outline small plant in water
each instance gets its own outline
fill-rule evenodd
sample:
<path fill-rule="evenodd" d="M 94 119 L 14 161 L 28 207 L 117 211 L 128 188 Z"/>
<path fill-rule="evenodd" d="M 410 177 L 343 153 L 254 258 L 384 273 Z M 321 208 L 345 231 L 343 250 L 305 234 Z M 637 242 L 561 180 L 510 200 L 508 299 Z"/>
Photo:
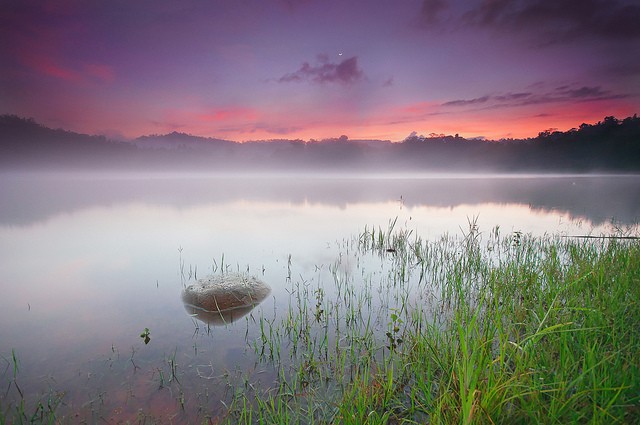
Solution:
<path fill-rule="evenodd" d="M 317 300 L 315 313 L 314 315 L 317 322 L 320 322 L 322 318 L 324 311 L 322 307 L 322 302 L 324 294 L 324 291 L 320 288 L 319 288 L 315 291 L 316 295 L 316 302 Z"/>
<path fill-rule="evenodd" d="M 143 332 L 140 335 L 140 336 L 144 341 L 145 345 L 149 343 L 150 341 L 150 332 L 149 328 L 145 328 Z"/>
<path fill-rule="evenodd" d="M 385 332 L 389 343 L 388 347 L 390 351 L 395 351 L 398 346 L 402 344 L 403 340 L 399 334 L 400 332 L 400 326 L 402 323 L 402 321 L 395 312 L 392 312 L 390 316 L 391 320 L 389 323 L 389 331 Z"/>

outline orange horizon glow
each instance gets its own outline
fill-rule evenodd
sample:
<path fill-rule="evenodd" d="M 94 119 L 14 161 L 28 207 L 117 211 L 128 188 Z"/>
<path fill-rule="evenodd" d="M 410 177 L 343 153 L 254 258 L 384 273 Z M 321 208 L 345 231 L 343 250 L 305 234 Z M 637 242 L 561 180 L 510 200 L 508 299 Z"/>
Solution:
<path fill-rule="evenodd" d="M 483 138 L 489 140 L 534 138 L 544 130 L 565 131 L 579 127 L 582 123 L 595 124 L 610 115 L 622 119 L 637 113 L 629 105 L 608 105 L 604 108 L 597 108 L 587 104 L 578 104 L 571 107 L 565 105 L 545 114 L 534 115 L 535 111 L 513 109 L 504 111 L 499 115 L 484 111 L 461 113 L 454 115 L 435 115 L 425 119 L 397 115 L 378 120 L 350 122 L 342 118 L 338 124 L 329 120 L 320 123 L 308 122 L 296 122 L 294 117 L 269 116 L 254 108 L 237 107 L 221 109 L 212 109 L 206 112 L 183 112 L 175 110 L 165 115 L 166 121 L 157 121 L 141 125 L 121 114 L 110 117 L 113 121 L 111 126 L 105 126 L 104 116 L 99 120 L 88 117 L 68 126 L 55 122 L 40 121 L 37 117 L 32 117 L 38 122 L 46 126 L 89 134 L 100 134 L 109 137 L 132 139 L 142 136 L 166 134 L 176 132 L 202 137 L 222 139 L 240 142 L 285 139 L 310 141 L 337 138 L 345 134 L 350 140 L 388 140 L 394 142 L 402 141 L 413 132 L 428 137 L 432 134 L 458 135 L 464 138 Z M 271 130 L 257 128 L 255 122 L 270 122 L 274 126 L 280 125 L 286 130 L 281 133 L 275 133 Z"/>

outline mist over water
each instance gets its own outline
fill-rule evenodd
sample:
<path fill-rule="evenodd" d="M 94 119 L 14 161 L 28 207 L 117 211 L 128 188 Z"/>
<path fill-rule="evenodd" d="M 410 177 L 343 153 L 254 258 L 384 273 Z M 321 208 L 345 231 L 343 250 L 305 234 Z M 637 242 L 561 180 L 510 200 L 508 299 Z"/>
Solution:
<path fill-rule="evenodd" d="M 3 297 L 0 302 L 0 353 L 7 358 L 14 349 L 21 358 L 24 386 L 34 396 L 49 387 L 51 379 L 68 389 L 72 401 L 103 390 L 119 392 L 133 371 L 125 360 L 131 355 L 139 368 L 173 352 L 190 353 L 182 362 L 207 363 L 219 374 L 226 369 L 250 367 L 252 360 L 246 353 L 245 335 L 254 333 L 255 318 L 264 313 L 275 314 L 286 306 L 288 277 L 321 281 L 329 265 L 336 263 L 345 241 L 359 234 L 365 226 L 386 229 L 391 220 L 427 239 L 437 240 L 444 234 L 459 235 L 467 230 L 469 221 L 476 221 L 480 231 L 488 233 L 497 225 L 503 234 L 518 232 L 540 235 L 556 232 L 565 235 L 609 234 L 637 224 L 640 213 L 640 176 L 558 176 L 370 175 L 366 176 L 154 174 L 4 173 L 0 179 L 0 270 Z M 255 275 L 271 286 L 273 293 L 248 316 L 229 326 L 215 327 L 208 336 L 194 336 L 194 320 L 186 314 L 180 295 L 186 277 L 201 278 L 224 266 L 227 270 Z M 146 327 L 152 331 L 149 345 L 143 345 L 138 334 Z M 151 391 L 149 403 L 162 403 L 162 397 Z M 355 267 L 354 263 L 342 260 L 341 267 Z M 151 380 L 144 375 L 133 380 Z"/>
<path fill-rule="evenodd" d="M 503 174 L 281 174 L 133 173 L 3 173 L 0 179 L 0 193 L 5 201 L 0 206 L 0 224 L 27 224 L 59 214 L 98 206 L 140 203 L 184 209 L 197 206 L 228 203 L 236 201 L 285 203 L 295 205 L 319 205 L 342 208 L 353 204 L 399 202 L 406 208 L 432 207 L 447 208 L 478 204 L 524 205 L 533 210 L 554 211 L 598 225 L 614 220 L 622 224 L 634 224 L 640 216 L 640 176 L 628 175 L 533 175 Z"/>

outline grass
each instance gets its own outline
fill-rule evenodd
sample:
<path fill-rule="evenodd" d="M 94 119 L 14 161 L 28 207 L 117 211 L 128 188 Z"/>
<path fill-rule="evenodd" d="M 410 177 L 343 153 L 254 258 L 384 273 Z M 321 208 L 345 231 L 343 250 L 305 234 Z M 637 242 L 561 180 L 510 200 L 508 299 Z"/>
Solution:
<path fill-rule="evenodd" d="M 294 277 L 295 264 L 289 256 L 284 273 L 289 299 L 279 311 L 246 319 L 246 346 L 256 362 L 255 370 L 272 370 L 265 374 L 237 371 L 218 378 L 200 367 L 197 377 L 207 385 L 204 394 L 191 394 L 189 368 L 177 348 L 154 373 L 156 391 L 170 390 L 182 421 L 212 423 L 422 424 L 567 423 L 640 423 L 640 243 L 637 239 L 536 237 L 518 232 L 502 235 L 498 228 L 484 235 L 472 219 L 462 237 L 443 236 L 439 241 L 426 241 L 392 221 L 386 229 L 367 228 L 354 238 L 343 241 L 335 264 L 319 266 L 313 275 Z M 25 403 L 20 384 L 20 364 L 15 353 L 4 359 L 7 390 L 0 398 L 0 423 L 71 422 L 70 417 L 58 412 L 63 396 L 54 391 L 33 403 Z M 227 389 L 224 415 L 213 414 L 207 386 L 224 385 Z"/>
<path fill-rule="evenodd" d="M 10 358 L 1 358 L 6 363 L 4 372 L 5 377 L 10 370 L 10 378 L 5 392 L 0 397 L 0 424 L 11 423 L 19 424 L 34 423 L 56 423 L 56 411 L 61 403 L 64 396 L 64 394 L 52 391 L 47 395 L 38 400 L 32 405 L 27 405 L 23 392 L 18 382 L 18 378 L 20 367 L 19 359 L 13 349 Z M 2 402 L 4 397 L 8 395 L 12 389 L 18 393 L 20 397 L 15 404 L 11 403 L 6 406 Z"/>
<path fill-rule="evenodd" d="M 287 318 L 279 324 L 283 331 L 271 345 L 290 347 L 291 359 L 282 369 L 282 378 L 277 388 L 242 399 L 242 409 L 252 410 L 252 415 L 231 416 L 228 422 L 253 423 L 464 423 L 632 423 L 640 421 L 640 372 L 637 357 L 640 352 L 640 244 L 634 239 L 570 239 L 555 237 L 534 238 L 518 232 L 503 238 L 497 228 L 487 236 L 482 235 L 472 221 L 462 240 L 447 237 L 435 242 L 426 242 L 391 223 L 389 230 L 364 230 L 353 249 L 361 256 L 371 254 L 389 266 L 375 283 L 368 274 L 354 280 L 334 272 L 333 300 L 327 287 L 320 291 L 300 285 L 291 289 L 292 299 Z"/>

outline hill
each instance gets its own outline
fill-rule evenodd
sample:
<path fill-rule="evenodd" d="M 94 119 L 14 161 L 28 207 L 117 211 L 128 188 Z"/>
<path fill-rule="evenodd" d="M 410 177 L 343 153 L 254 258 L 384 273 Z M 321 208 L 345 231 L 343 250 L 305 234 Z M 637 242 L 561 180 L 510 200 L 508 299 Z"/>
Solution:
<path fill-rule="evenodd" d="M 368 140 L 349 140 L 347 136 L 323 140 L 272 140 L 238 143 L 227 140 L 194 136 L 176 132 L 164 135 L 142 136 L 130 142 L 114 142 L 103 137 L 47 128 L 32 120 L 4 114 L 0 119 L 0 169 L 21 169 L 30 167 L 76 169 L 97 169 L 223 171 L 264 171 L 419 172 L 640 172 L 640 119 L 636 115 L 620 120 L 610 116 L 595 124 L 583 124 L 566 132 L 544 131 L 534 138 L 491 141 L 444 135 L 419 136 L 415 133 L 400 142 Z"/>

